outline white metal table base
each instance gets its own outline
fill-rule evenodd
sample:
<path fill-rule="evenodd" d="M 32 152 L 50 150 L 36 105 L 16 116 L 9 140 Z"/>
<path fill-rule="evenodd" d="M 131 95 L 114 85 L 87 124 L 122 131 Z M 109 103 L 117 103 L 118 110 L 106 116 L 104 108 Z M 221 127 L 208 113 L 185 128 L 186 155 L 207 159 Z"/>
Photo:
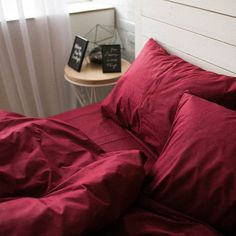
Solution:
<path fill-rule="evenodd" d="M 104 90 L 104 86 L 102 87 L 94 87 L 76 86 L 71 86 L 73 87 L 73 91 L 81 107 L 88 105 L 88 104 L 97 103 L 103 99 L 106 95 L 106 91 Z M 106 87 L 108 87 L 107 85 Z"/>

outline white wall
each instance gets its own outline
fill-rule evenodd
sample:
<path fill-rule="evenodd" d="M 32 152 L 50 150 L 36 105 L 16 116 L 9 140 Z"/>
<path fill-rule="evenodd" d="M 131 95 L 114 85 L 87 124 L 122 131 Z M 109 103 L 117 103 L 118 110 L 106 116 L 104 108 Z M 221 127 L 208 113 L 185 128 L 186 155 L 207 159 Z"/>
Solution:
<path fill-rule="evenodd" d="M 114 9 L 102 9 L 104 10 L 94 11 L 83 12 L 72 14 L 70 14 L 70 18 L 71 28 L 73 39 L 74 41 L 74 36 L 78 34 L 89 39 L 90 40 L 89 36 L 86 36 L 88 32 L 90 32 L 97 24 L 106 25 L 114 25 L 114 20 L 115 22 L 114 15 Z M 91 38 L 95 33 L 95 29 L 92 33 L 91 31 Z M 102 33 L 105 34 L 105 32 Z"/>
<path fill-rule="evenodd" d="M 134 30 L 135 26 L 134 22 L 135 12 L 134 7 L 135 9 L 135 1 L 133 0 L 93 0 L 94 2 L 98 2 L 112 6 L 116 7 L 116 14 L 117 26 L 121 35 L 125 48 L 124 54 L 123 56 L 130 61 L 133 61 L 135 52 L 134 35 Z"/>
<path fill-rule="evenodd" d="M 223 1 L 219 0 L 212 1 L 208 0 L 204 1 L 194 0 L 137 0 L 135 4 L 137 4 L 136 27 L 136 43 L 137 53 L 141 49 L 144 42 L 151 37 L 155 39 L 165 48 L 171 53 L 181 57 L 190 62 L 205 69 L 219 73 L 236 76 L 236 66 L 235 62 L 236 54 L 236 4 L 235 0 L 227 0 Z"/>

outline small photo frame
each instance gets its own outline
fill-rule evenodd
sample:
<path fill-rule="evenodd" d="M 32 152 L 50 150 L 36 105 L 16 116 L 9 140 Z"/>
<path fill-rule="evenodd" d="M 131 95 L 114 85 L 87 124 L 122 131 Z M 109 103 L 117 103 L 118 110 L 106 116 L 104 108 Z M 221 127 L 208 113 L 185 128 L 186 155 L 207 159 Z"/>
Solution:
<path fill-rule="evenodd" d="M 89 41 L 86 39 L 78 35 L 76 36 L 75 37 L 74 43 L 73 45 L 69 60 L 68 65 L 72 68 L 79 72 L 80 72 L 82 64 L 84 59 L 85 53 L 87 49 L 88 43 Z"/>
<path fill-rule="evenodd" d="M 108 73 L 121 72 L 121 48 L 119 44 L 115 44 L 111 45 L 102 45 L 102 65 L 103 73 Z"/>

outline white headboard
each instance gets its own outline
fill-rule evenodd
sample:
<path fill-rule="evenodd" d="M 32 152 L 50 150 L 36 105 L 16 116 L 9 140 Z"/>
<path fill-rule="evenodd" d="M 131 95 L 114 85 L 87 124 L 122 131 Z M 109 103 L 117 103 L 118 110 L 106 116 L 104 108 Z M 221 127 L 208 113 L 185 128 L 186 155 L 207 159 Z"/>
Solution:
<path fill-rule="evenodd" d="M 236 0 L 137 0 L 136 19 L 136 56 L 148 38 L 152 37 L 166 49 L 171 53 L 177 55 L 186 60 L 207 70 L 214 71 L 223 74 L 236 76 Z"/>

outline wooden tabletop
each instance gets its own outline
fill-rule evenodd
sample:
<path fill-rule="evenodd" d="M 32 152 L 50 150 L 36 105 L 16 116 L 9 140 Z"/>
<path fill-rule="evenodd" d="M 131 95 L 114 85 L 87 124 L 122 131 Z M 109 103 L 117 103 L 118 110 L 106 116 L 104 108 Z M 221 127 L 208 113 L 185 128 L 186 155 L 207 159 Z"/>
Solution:
<path fill-rule="evenodd" d="M 129 68 L 130 64 L 127 60 L 122 59 L 121 63 L 122 65 L 122 71 L 119 73 L 103 73 L 102 70 L 102 66 L 97 64 L 87 62 L 85 59 L 84 61 L 80 72 L 77 71 L 66 65 L 64 69 L 64 73 L 65 79 L 69 81 L 70 83 L 81 86 L 92 87 L 96 87 L 110 85 L 115 84 L 116 82 L 120 77 L 120 76 L 124 74 L 128 68 Z"/>

